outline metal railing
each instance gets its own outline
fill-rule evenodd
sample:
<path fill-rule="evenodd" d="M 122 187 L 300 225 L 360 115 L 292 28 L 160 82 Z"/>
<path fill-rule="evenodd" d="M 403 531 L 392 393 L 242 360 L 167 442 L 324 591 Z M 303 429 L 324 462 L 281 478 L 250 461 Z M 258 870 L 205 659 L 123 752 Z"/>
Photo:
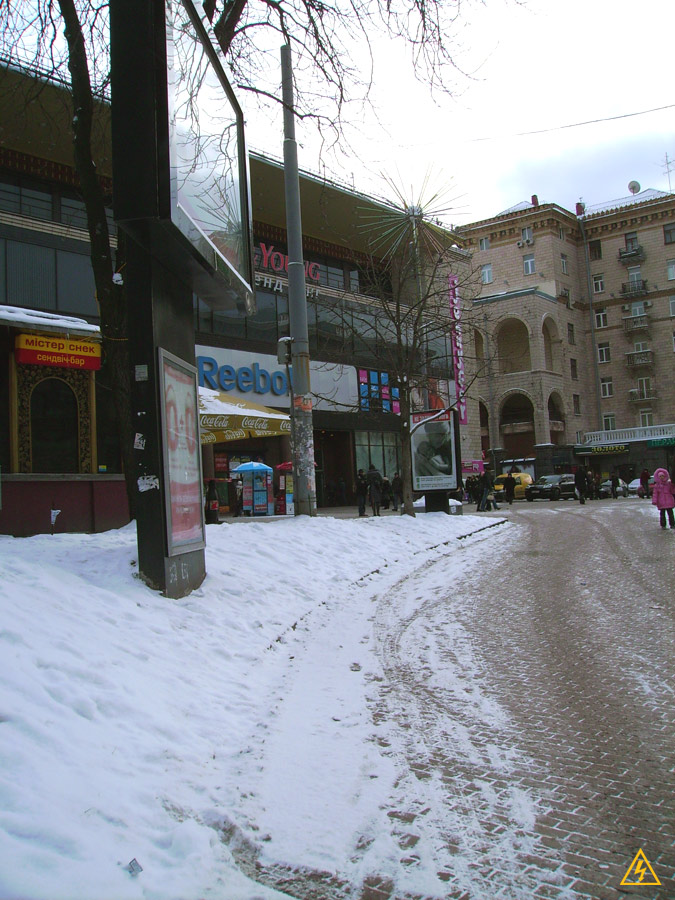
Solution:
<path fill-rule="evenodd" d="M 675 424 L 666 424 L 633 428 L 617 429 L 606 431 L 587 432 L 584 436 L 584 445 L 616 444 L 627 443 L 637 441 L 656 440 L 666 438 L 675 438 Z"/>
<path fill-rule="evenodd" d="M 651 350 L 643 350 L 639 351 L 634 351 L 626 354 L 626 363 L 629 368 L 634 368 L 654 365 L 653 364 L 653 354 Z"/>

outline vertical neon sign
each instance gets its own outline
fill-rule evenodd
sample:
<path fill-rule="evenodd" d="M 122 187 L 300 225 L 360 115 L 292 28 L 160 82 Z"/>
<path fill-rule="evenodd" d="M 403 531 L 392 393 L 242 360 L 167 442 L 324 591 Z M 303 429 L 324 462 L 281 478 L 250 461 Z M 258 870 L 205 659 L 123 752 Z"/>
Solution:
<path fill-rule="evenodd" d="M 455 378 L 458 418 L 459 424 L 467 424 L 467 406 L 465 394 L 466 383 L 463 354 L 463 343 L 461 323 L 461 303 L 457 287 L 459 279 L 457 275 L 449 274 L 448 279 L 448 289 L 449 305 L 453 326 L 451 334 L 451 345 Z"/>

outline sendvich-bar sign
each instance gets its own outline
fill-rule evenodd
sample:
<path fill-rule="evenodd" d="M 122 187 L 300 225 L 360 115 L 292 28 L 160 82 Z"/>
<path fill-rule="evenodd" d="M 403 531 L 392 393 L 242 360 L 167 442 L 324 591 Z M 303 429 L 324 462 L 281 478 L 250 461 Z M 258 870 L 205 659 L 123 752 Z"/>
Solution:
<path fill-rule="evenodd" d="M 97 370 L 101 368 L 101 345 L 93 342 L 71 340 L 66 338 L 42 335 L 19 334 L 15 340 L 15 358 L 17 362 L 22 363 L 87 370 Z"/>

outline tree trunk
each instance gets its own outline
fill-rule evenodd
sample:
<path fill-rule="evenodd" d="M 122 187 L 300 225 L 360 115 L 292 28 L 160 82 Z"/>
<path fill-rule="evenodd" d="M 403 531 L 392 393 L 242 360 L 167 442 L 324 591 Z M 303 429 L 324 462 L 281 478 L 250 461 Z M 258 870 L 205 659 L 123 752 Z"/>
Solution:
<path fill-rule="evenodd" d="M 134 515 L 132 424 L 131 420 L 129 356 L 127 330 L 126 295 L 123 284 L 113 282 L 114 262 L 106 214 L 104 193 L 92 156 L 92 128 L 94 104 L 84 38 L 74 0 L 58 0 L 64 22 L 69 54 L 68 64 L 71 77 L 74 113 L 72 123 L 75 165 L 86 210 L 90 243 L 90 252 L 101 322 L 103 350 L 110 373 L 130 514 Z"/>
<path fill-rule="evenodd" d="M 406 515 L 416 516 L 413 504 L 412 469 L 412 459 L 410 439 L 410 391 L 407 383 L 400 385 L 400 401 L 401 435 L 401 474 L 403 485 L 403 510 Z"/>

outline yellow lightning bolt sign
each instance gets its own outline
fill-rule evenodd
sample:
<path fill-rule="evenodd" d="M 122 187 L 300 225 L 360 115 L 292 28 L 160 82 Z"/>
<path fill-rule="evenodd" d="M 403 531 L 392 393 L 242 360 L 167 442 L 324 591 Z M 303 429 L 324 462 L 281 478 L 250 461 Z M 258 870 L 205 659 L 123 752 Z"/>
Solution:
<path fill-rule="evenodd" d="M 620 885 L 662 885 L 641 848 L 633 860 Z M 653 881 L 646 881 L 644 880 L 648 874 L 652 876 Z M 628 881 L 629 877 L 633 880 Z"/>

